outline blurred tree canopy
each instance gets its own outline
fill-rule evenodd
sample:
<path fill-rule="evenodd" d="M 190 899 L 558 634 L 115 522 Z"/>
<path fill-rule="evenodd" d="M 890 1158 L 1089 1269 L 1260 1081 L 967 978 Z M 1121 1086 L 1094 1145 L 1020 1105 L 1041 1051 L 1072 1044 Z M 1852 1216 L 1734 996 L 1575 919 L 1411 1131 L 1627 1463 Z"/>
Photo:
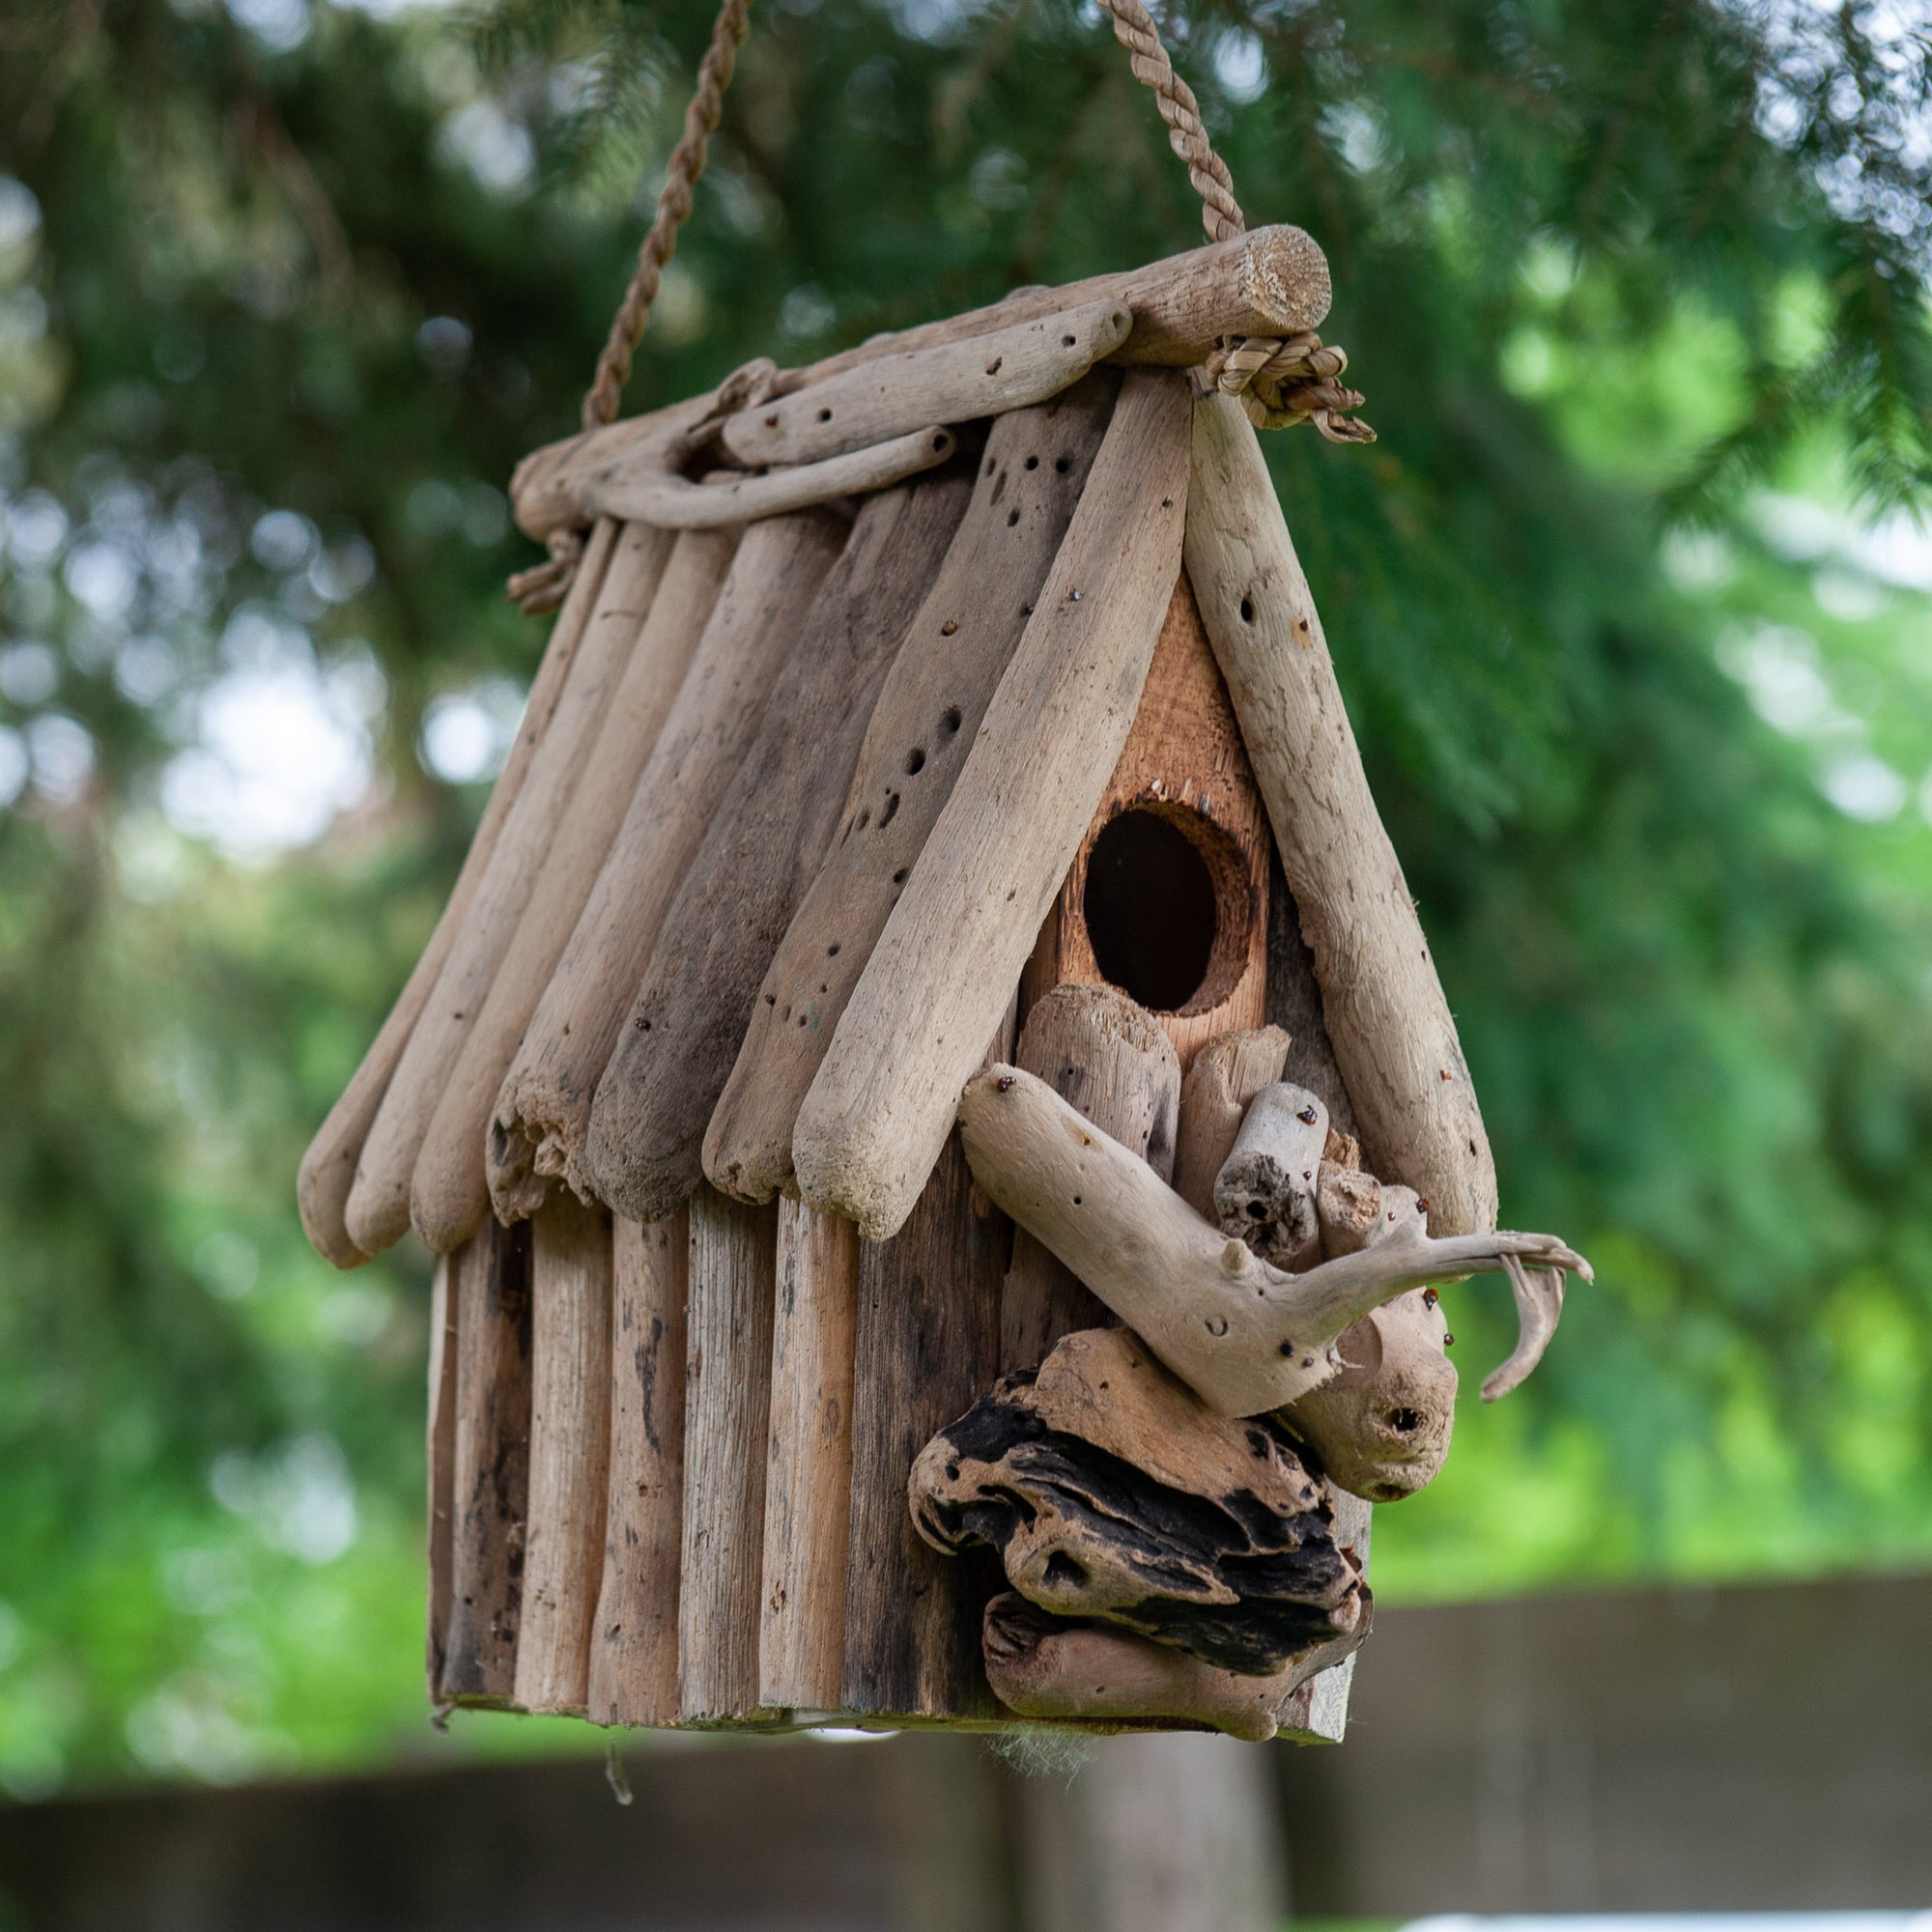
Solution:
<path fill-rule="evenodd" d="M 1429 924 L 1495 1139 L 1510 1222 L 1561 1229 L 1598 1263 L 1544 1370 L 1501 1409 L 1468 1407 L 1443 1481 L 1378 1524 L 1383 1600 L 1605 1577 L 1783 1573 L 1932 1557 L 1931 651 L 1924 505 L 1932 441 L 1932 54 L 1922 12 L 1881 0 L 1690 0 L 1608 10 L 1540 0 L 1179 0 L 1161 17 L 1253 219 L 1300 221 L 1331 255 L 1334 317 L 1382 441 L 1358 451 L 1286 433 L 1267 445 L 1388 821 Z M 32 1797 L 73 1777 L 345 1763 L 418 1738 L 423 1258 L 405 1250 L 341 1278 L 306 1251 L 292 1209 L 296 1161 L 427 936 L 543 639 L 499 595 L 529 551 L 510 533 L 502 486 L 520 453 L 570 429 L 710 28 L 706 0 L 503 0 L 475 14 L 346 0 L 28 0 L 0 11 L 0 1066 L 13 1120 L 0 1151 L 0 1788 Z M 633 408 L 687 393 L 760 352 L 801 359 L 872 331 L 1191 245 L 1197 206 L 1101 17 L 1066 0 L 768 0 L 631 386 Z M 1450 1293 L 1465 1361 L 1499 1357 L 1510 1321 L 1494 1284 Z"/>

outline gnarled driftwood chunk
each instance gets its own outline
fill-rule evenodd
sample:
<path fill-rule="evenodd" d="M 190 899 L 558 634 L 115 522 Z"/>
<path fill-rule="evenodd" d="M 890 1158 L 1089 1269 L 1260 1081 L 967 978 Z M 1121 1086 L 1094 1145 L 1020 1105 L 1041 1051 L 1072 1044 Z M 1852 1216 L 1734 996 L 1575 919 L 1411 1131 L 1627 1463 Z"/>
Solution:
<path fill-rule="evenodd" d="M 920 1533 L 949 1553 L 978 1541 L 998 1548 L 1009 1582 L 1029 1601 L 1060 1616 L 1099 1618 L 1241 1675 L 1271 1676 L 1313 1648 L 1352 1633 L 1367 1617 L 1368 1596 L 1359 1575 L 1337 1548 L 1327 1492 L 1303 1466 L 1282 1427 L 1266 1417 L 1237 1423 L 1212 1414 L 1126 1330 L 1087 1330 L 1063 1339 L 1036 1376 L 1010 1376 L 926 1446 L 914 1465 L 908 1493 Z"/>

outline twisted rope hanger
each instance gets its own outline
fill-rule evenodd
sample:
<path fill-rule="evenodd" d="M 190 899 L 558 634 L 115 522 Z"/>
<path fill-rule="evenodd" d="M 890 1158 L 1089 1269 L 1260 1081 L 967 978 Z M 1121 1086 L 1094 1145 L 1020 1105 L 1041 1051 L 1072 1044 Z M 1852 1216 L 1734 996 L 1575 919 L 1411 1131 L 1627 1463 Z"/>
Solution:
<path fill-rule="evenodd" d="M 723 0 L 649 230 L 639 247 L 638 264 L 612 321 L 580 413 L 584 430 L 595 430 L 615 420 L 626 381 L 681 227 L 692 211 L 695 191 L 749 25 L 749 0 Z M 1220 391 L 1236 396 L 1258 428 L 1281 428 L 1311 421 L 1329 441 L 1373 441 L 1375 432 L 1351 413 L 1365 399 L 1337 381 L 1347 368 L 1346 353 L 1309 330 L 1289 338 L 1227 337 L 1208 358 L 1206 374 Z M 1204 227 L 1210 243 L 1244 234 L 1246 226 L 1227 166 L 1211 147 L 1192 90 L 1175 70 L 1144 0 L 1097 0 L 1111 17 L 1115 37 L 1127 51 L 1132 74 L 1153 93 L 1174 151 L 1203 201 Z M 562 602 L 583 550 L 582 533 L 559 529 L 549 537 L 550 561 L 510 578 L 507 594 L 527 615 L 553 610 Z"/>
<path fill-rule="evenodd" d="M 1331 441 L 1373 441 L 1374 430 L 1351 414 L 1365 398 L 1336 382 L 1348 366 L 1344 350 L 1324 344 L 1311 331 L 1289 338 L 1227 338 L 1208 357 L 1206 373 L 1221 391 L 1241 398 L 1244 409 L 1258 428 L 1282 428 L 1309 420 Z M 1127 50 L 1132 74 L 1154 94 L 1175 155 L 1182 161 L 1203 203 L 1203 224 L 1210 243 L 1243 235 L 1247 226 L 1226 165 L 1208 140 L 1192 89 L 1174 70 L 1153 19 L 1142 0 L 1097 0 L 1111 17 L 1115 38 Z"/>

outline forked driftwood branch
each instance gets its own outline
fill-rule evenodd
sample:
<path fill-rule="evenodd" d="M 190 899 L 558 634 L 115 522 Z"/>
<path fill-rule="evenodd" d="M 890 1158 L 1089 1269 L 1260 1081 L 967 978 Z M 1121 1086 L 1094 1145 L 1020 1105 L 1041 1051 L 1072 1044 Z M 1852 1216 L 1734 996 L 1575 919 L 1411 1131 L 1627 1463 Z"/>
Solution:
<path fill-rule="evenodd" d="M 1054 1252 L 1218 1413 L 1257 1415 L 1295 1402 L 1331 1378 L 1343 1367 L 1336 1342 L 1359 1318 L 1409 1290 L 1504 1266 L 1512 1257 L 1530 1268 L 1591 1273 L 1585 1260 L 1551 1235 L 1498 1233 L 1431 1238 L 1419 1213 L 1403 1216 L 1378 1243 L 1291 1275 L 1214 1229 L 1125 1149 L 1103 1134 L 1043 1083 L 1016 1067 L 996 1065 L 968 1082 L 959 1109 L 963 1143 L 976 1179 L 991 1199 Z"/>

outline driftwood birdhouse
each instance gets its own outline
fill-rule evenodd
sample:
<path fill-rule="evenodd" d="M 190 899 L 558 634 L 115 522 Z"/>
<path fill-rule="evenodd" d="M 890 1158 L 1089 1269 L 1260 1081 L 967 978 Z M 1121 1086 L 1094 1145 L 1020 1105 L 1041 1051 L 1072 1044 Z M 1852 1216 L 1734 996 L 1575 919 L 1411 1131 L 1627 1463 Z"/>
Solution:
<path fill-rule="evenodd" d="M 300 1205 L 317 1248 L 348 1267 L 414 1230 L 440 1256 L 431 1392 L 431 1683 L 436 1697 L 647 1725 L 1212 1725 L 1242 1736 L 1339 1737 L 1353 1650 L 1369 1630 L 1369 1508 L 1425 1484 L 1447 1453 L 1455 1384 L 1436 1284 L 1501 1268 L 1516 1287 L 1523 1339 L 1484 1393 L 1514 1385 L 1541 1354 L 1578 1258 L 1552 1237 L 1495 1234 L 1495 1178 L 1468 1071 L 1401 869 L 1369 793 L 1322 634 L 1249 418 L 1316 415 L 1346 436 L 1339 356 L 1311 332 L 1328 308 L 1327 266 L 1306 234 L 1273 227 L 1131 272 L 1022 295 L 791 371 L 753 364 L 712 393 L 539 451 L 514 480 L 518 522 L 556 557 L 533 586 L 563 598 L 522 728 L 429 949 L 303 1166 Z M 1268 409 L 1236 392 L 1266 369 Z"/>

